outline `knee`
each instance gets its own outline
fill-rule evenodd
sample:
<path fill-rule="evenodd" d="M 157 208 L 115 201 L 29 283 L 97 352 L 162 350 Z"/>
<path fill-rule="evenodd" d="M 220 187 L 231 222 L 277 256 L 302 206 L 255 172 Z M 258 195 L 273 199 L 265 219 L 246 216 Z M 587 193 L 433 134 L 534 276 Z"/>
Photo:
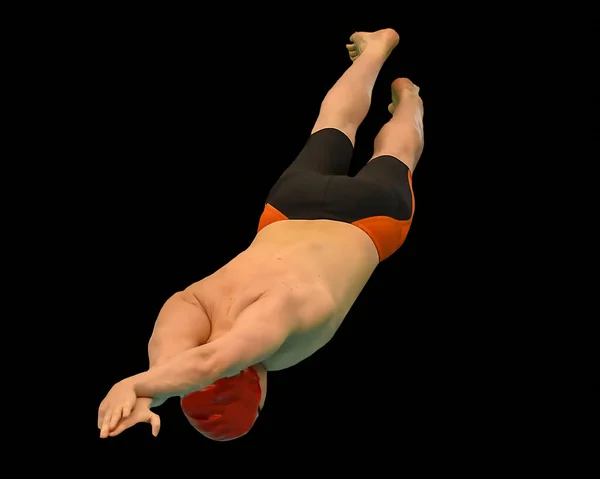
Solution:
<path fill-rule="evenodd" d="M 323 118 L 319 117 L 312 130 L 311 135 L 315 134 L 319 131 L 324 129 L 331 128 L 341 131 L 350 141 L 352 148 L 356 147 L 355 146 L 355 142 L 357 127 L 352 124 L 342 120 L 343 119 L 329 118 Z"/>
<path fill-rule="evenodd" d="M 378 135 L 375 141 L 373 155 L 371 159 L 387 155 L 395 157 L 401 161 L 413 172 L 415 167 L 423 152 L 424 143 L 421 136 L 419 136 L 412 126 L 406 125 L 401 128 L 408 131 L 402 133 L 396 125 L 391 132 L 399 136 L 388 136 L 382 128 L 382 134 Z M 402 141 L 397 140 L 402 137 Z"/>

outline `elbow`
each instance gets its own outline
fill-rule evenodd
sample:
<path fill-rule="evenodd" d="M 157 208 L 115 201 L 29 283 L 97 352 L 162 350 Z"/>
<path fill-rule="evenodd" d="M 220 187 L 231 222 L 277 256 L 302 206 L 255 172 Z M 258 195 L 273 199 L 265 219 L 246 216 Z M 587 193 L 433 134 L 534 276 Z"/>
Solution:
<path fill-rule="evenodd" d="M 203 389 L 212 384 L 225 374 L 225 370 L 220 365 L 214 354 L 208 356 L 202 351 L 191 357 L 189 367 L 191 371 L 191 376 L 193 379 L 189 385 L 190 387 L 188 392 L 197 391 Z"/>
<path fill-rule="evenodd" d="M 194 368 L 196 375 L 200 378 L 218 378 L 221 372 L 221 370 L 218 366 L 216 361 L 212 358 L 206 359 L 202 358 L 202 359 L 194 363 Z"/>

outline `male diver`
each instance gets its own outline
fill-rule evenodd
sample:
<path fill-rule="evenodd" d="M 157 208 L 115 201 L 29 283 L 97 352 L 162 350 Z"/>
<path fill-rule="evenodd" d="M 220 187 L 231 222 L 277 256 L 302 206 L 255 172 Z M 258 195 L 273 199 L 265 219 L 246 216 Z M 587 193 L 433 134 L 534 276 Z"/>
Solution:
<path fill-rule="evenodd" d="M 405 77 L 392 81 L 392 102 L 387 108 L 392 116 L 376 135 L 372 159 L 353 177 L 347 177 L 357 129 L 369 111 L 373 87 L 383 64 L 400 40 L 392 28 L 373 32 L 354 32 L 347 47 L 352 63 L 322 100 L 318 118 L 303 150 L 270 190 L 253 244 L 223 267 L 168 299 L 160 311 L 148 347 L 150 369 L 116 383 L 99 406 L 98 423 L 101 438 L 115 436 L 139 422 L 150 422 L 154 436 L 158 434 L 161 419 L 149 408 L 162 404 L 169 397 L 180 396 L 182 410 L 195 429 L 213 440 L 231 440 L 245 435 L 252 427 L 265 401 L 268 371 L 287 369 L 307 358 L 331 340 L 379 262 L 393 254 L 403 244 L 411 224 L 415 206 L 411 178 L 423 150 L 423 106 L 418 87 Z"/>

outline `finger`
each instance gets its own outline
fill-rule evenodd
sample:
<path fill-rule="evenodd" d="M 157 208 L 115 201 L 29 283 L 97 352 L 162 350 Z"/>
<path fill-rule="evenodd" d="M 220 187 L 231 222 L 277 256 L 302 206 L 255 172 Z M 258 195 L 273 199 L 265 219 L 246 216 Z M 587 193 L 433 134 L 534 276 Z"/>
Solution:
<path fill-rule="evenodd" d="M 123 419 L 128 417 L 130 414 L 135 404 L 135 401 L 133 401 L 133 404 L 129 403 L 128 403 L 123 406 L 122 413 L 122 417 Z"/>
<path fill-rule="evenodd" d="M 136 424 L 137 424 L 138 420 L 136 420 L 134 416 L 129 416 L 128 418 L 120 421 L 115 429 L 110 432 L 109 435 L 111 437 L 117 436 L 125 430 L 131 427 Z"/>
<path fill-rule="evenodd" d="M 109 425 L 109 429 L 112 430 L 116 427 L 118 423 L 122 416 L 122 406 L 118 405 L 113 411 L 110 420 Z"/>
<path fill-rule="evenodd" d="M 155 438 L 158 435 L 161 425 L 160 417 L 156 414 L 152 413 L 150 418 L 150 422 L 152 429 L 152 433 Z"/>
<path fill-rule="evenodd" d="M 105 414 L 106 408 L 104 402 L 102 402 L 99 407 L 98 412 L 98 416 L 97 427 L 100 429 L 102 425 Z"/>
<path fill-rule="evenodd" d="M 109 423 L 111 412 L 112 411 L 107 411 L 107 412 L 104 417 L 103 420 L 101 427 L 100 436 L 101 438 L 105 438 L 108 437 L 109 429 Z"/>

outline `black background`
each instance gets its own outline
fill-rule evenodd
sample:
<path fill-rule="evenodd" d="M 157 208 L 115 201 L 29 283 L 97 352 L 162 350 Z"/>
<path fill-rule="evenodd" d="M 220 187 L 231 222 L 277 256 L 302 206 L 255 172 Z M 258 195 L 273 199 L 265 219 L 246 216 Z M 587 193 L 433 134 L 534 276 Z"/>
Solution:
<path fill-rule="evenodd" d="M 19 269 L 10 283 L 25 297 L 7 302 L 17 313 L 5 318 L 26 330 L 21 336 L 5 336 L 7 379 L 11 381 L 3 391 L 11 405 L 6 410 L 5 440 L 35 455 L 22 466 L 74 466 L 82 477 L 94 473 L 120 477 L 124 463 L 141 470 L 166 461 L 171 466 L 152 475 L 197 474 L 242 467 L 254 473 L 281 474 L 303 467 L 364 474 L 354 464 L 367 462 L 371 477 L 415 470 L 511 467 L 509 462 L 530 456 L 541 434 L 553 438 L 556 411 L 568 416 L 585 408 L 548 405 L 568 389 L 557 383 L 556 372 L 571 376 L 562 363 L 565 341 L 542 339 L 557 313 L 556 296 L 539 286 L 533 254 L 543 254 L 545 280 L 556 281 L 562 271 L 549 259 L 563 247 L 545 239 L 534 242 L 526 226 L 546 209 L 524 207 L 541 182 L 553 189 L 565 181 L 540 181 L 548 162 L 559 161 L 561 176 L 566 156 L 539 153 L 544 144 L 556 148 L 550 129 L 539 128 L 540 110 L 558 127 L 591 123 L 561 120 L 555 111 L 557 90 L 575 92 L 570 68 L 589 41 L 566 47 L 567 26 L 585 31 L 583 10 L 559 8 L 560 22 L 548 21 L 549 10 L 523 6 L 368 2 L 360 5 L 325 3 L 236 4 L 224 3 L 118 7 L 88 5 L 37 7 L 6 21 L 18 29 L 6 46 L 21 63 L 10 74 L 23 79 L 24 94 L 6 91 L 22 108 L 11 122 L 25 130 L 18 163 L 32 198 L 5 174 L 5 187 L 13 196 L 4 209 L 19 215 L 18 232 L 32 231 L 6 259 Z M 173 399 L 157 410 L 164 422 L 159 438 L 152 438 L 148 425 L 139 425 L 116 438 L 99 440 L 96 425 L 97 406 L 113 383 L 147 368 L 146 345 L 158 311 L 168 296 L 218 269 L 251 243 L 268 189 L 304 145 L 318 112 L 321 99 L 350 63 L 344 46 L 354 31 L 395 27 L 402 39 L 378 77 L 370 112 L 357 134 L 353 172 L 371 156 L 373 138 L 387 119 L 391 80 L 405 75 L 419 85 L 425 105 L 425 150 L 414 177 L 416 212 L 411 232 L 400 251 L 380 265 L 333 341 L 297 367 L 270 375 L 266 408 L 250 435 L 229 443 L 213 443 L 192 430 Z M 565 313 L 553 324 L 560 337 L 573 315 Z M 568 97 L 557 103 L 586 105 L 587 97 Z M 542 234 L 556 235 L 555 222 L 542 222 Z M 96 463 L 77 462 L 89 451 L 100 454 Z M 260 462 L 249 463 L 240 457 L 255 451 Z M 573 23 L 562 17 L 569 9 L 580 18 Z M 527 168 L 534 170 L 531 182 L 524 179 Z"/>

